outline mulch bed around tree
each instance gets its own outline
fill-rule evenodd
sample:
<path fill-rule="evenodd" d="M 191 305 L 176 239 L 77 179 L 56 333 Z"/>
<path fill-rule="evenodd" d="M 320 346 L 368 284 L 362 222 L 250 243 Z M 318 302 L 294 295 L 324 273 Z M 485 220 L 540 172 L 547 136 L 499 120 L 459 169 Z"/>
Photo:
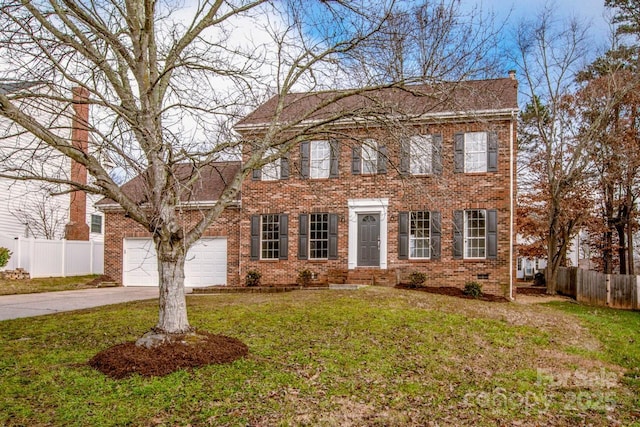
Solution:
<path fill-rule="evenodd" d="M 425 286 L 414 288 L 407 285 L 399 284 L 401 285 L 396 285 L 396 288 L 412 290 L 436 294 L 468 299 L 476 299 L 481 301 L 494 302 L 510 302 L 507 298 L 490 294 L 483 294 L 481 297 L 477 298 L 464 294 L 462 289 L 454 287 L 447 287 Z"/>
<path fill-rule="evenodd" d="M 187 337 L 183 340 L 178 338 L 171 343 L 166 343 L 151 349 L 136 346 L 134 342 L 128 342 L 114 346 L 100 352 L 91 359 L 88 364 L 111 378 L 120 379 L 136 374 L 143 376 L 164 376 L 181 369 L 193 368 L 213 364 L 228 363 L 248 355 L 248 347 L 237 339 L 221 335 L 216 335 L 199 331 L 194 339 Z"/>

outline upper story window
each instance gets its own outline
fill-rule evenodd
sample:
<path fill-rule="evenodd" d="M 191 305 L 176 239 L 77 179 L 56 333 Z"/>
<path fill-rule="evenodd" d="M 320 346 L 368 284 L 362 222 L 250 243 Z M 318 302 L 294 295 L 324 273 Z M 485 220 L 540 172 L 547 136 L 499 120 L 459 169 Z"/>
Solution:
<path fill-rule="evenodd" d="M 442 134 L 426 134 L 424 135 L 415 135 L 401 141 L 401 146 L 399 164 L 399 170 L 401 174 L 406 175 L 410 174 L 415 176 L 436 174 L 437 175 L 442 173 Z"/>
<path fill-rule="evenodd" d="M 337 178 L 339 173 L 338 161 L 339 159 L 339 144 L 337 140 L 317 140 L 315 141 L 303 141 L 300 145 L 300 174 L 302 178 L 322 179 L 327 178 Z"/>
<path fill-rule="evenodd" d="M 468 173 L 497 172 L 498 163 L 498 141 L 496 132 L 468 132 L 454 134 L 454 171 L 457 173 Z"/>
<path fill-rule="evenodd" d="M 381 174 L 387 172 L 387 149 L 385 145 L 381 144 L 374 140 L 369 139 L 360 144 L 353 146 L 352 151 L 352 174 Z"/>
<path fill-rule="evenodd" d="M 464 172 L 487 172 L 487 132 L 471 132 L 464 134 Z"/>
<path fill-rule="evenodd" d="M 91 220 L 90 229 L 91 233 L 102 233 L 102 223 L 103 217 L 100 215 L 95 214 L 91 214 Z"/>
<path fill-rule="evenodd" d="M 275 160 L 266 164 L 262 167 L 261 174 L 261 179 L 264 181 L 280 180 L 281 176 L 281 163 L 279 158 Z M 265 157 L 271 156 L 276 153 L 274 149 L 270 149 L 265 152 Z"/>
<path fill-rule="evenodd" d="M 431 174 L 433 171 L 433 139 L 431 135 L 418 135 L 410 138 L 409 142 L 410 146 L 409 152 L 410 166 L 410 173 L 414 175 L 420 175 Z"/>
<path fill-rule="evenodd" d="M 331 149 L 329 141 L 310 141 L 310 178 L 318 179 L 325 178 L 329 178 L 330 174 L 331 153 Z"/>
<path fill-rule="evenodd" d="M 252 176 L 253 180 L 271 181 L 289 178 L 289 160 L 286 155 L 265 164 L 260 169 L 254 169 Z M 263 160 L 269 158 L 277 153 L 277 149 L 271 148 L 264 152 Z"/>
<path fill-rule="evenodd" d="M 378 145 L 376 141 L 372 140 L 367 140 L 362 146 L 361 158 L 362 164 L 361 168 L 362 174 L 373 174 L 377 173 L 378 169 Z"/>

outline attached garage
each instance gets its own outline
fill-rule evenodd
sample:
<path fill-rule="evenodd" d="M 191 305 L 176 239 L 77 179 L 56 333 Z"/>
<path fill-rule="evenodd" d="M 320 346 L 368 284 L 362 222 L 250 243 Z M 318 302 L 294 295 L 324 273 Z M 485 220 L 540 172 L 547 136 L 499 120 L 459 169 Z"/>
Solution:
<path fill-rule="evenodd" d="M 214 285 L 227 285 L 227 238 L 203 238 L 191 247 L 187 255 L 185 265 L 185 287 L 202 287 Z M 130 238 L 123 241 L 123 286 L 158 286 L 157 260 L 152 238 Z"/>

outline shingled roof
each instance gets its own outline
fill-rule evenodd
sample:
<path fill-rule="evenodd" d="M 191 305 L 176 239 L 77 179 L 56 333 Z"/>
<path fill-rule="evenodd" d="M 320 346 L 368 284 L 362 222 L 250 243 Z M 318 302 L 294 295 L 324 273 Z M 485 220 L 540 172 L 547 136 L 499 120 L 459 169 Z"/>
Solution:
<path fill-rule="evenodd" d="M 185 182 L 195 174 L 200 174 L 199 178 L 192 185 L 191 191 L 183 191 L 181 199 L 181 203 L 194 203 L 213 202 L 219 199 L 227 185 L 234 177 L 241 167 L 241 162 L 228 161 L 230 162 L 216 162 L 196 168 L 191 164 L 184 163 L 175 166 L 175 174 L 181 182 Z M 122 191 L 137 204 L 141 205 L 148 201 L 149 190 L 146 185 L 146 181 L 144 175 L 139 175 L 121 186 Z M 97 207 L 106 207 L 117 206 L 117 203 L 107 197 L 95 203 Z"/>
<path fill-rule="evenodd" d="M 382 115 L 403 116 L 407 118 L 417 118 L 431 115 L 452 114 L 456 115 L 495 111 L 509 111 L 517 109 L 517 82 L 513 77 L 496 79 L 449 82 L 433 85 L 415 85 L 358 91 L 335 91 L 296 93 L 286 95 L 283 109 L 278 121 L 283 124 L 288 123 L 321 121 L 337 117 L 367 118 Z M 275 96 L 259 107 L 236 125 L 236 129 L 240 130 L 263 127 L 273 122 L 280 97 Z"/>

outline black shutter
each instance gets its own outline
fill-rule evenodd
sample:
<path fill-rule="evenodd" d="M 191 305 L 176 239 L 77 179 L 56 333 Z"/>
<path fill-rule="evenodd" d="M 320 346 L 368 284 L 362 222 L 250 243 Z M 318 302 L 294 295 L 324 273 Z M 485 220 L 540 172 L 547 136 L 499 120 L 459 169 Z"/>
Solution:
<path fill-rule="evenodd" d="M 432 211 L 430 214 L 430 233 L 431 259 L 440 259 L 441 255 L 441 216 L 440 212 L 436 211 Z"/>
<path fill-rule="evenodd" d="M 488 132 L 487 139 L 487 172 L 497 172 L 498 168 L 498 137 L 496 132 Z"/>
<path fill-rule="evenodd" d="M 486 242 L 487 259 L 496 259 L 497 257 L 498 244 L 497 239 L 497 210 L 486 210 L 487 215 L 486 236 Z"/>
<path fill-rule="evenodd" d="M 330 140 L 330 167 L 329 178 L 337 178 L 339 175 L 339 142 L 336 140 Z"/>
<path fill-rule="evenodd" d="M 454 136 L 454 173 L 464 173 L 464 133 L 455 133 Z"/>
<path fill-rule="evenodd" d="M 251 218 L 250 243 L 250 260 L 259 260 L 260 256 L 260 215 L 252 215 Z"/>
<path fill-rule="evenodd" d="M 440 175 L 442 174 L 442 134 L 434 134 L 432 137 L 432 168 L 433 174 Z"/>
<path fill-rule="evenodd" d="M 357 175 L 361 174 L 361 152 L 362 148 L 359 144 L 358 146 L 354 146 L 352 149 L 352 174 Z"/>
<path fill-rule="evenodd" d="M 308 178 L 310 173 L 310 145 L 309 141 L 303 141 L 300 145 L 300 172 L 302 178 Z"/>
<path fill-rule="evenodd" d="M 388 173 L 387 172 L 388 150 L 386 146 L 387 145 L 379 145 L 378 147 L 377 158 L 377 173 L 382 174 Z"/>
<path fill-rule="evenodd" d="M 299 214 L 299 227 L 298 250 L 298 257 L 300 260 L 304 260 L 308 259 L 308 221 L 309 217 L 308 214 Z"/>
<path fill-rule="evenodd" d="M 454 211 L 453 226 L 453 259 L 459 259 L 463 258 L 464 243 L 463 239 L 464 223 L 464 211 Z"/>
<path fill-rule="evenodd" d="M 328 254 L 328 259 L 333 260 L 338 259 L 338 214 L 329 214 L 329 231 Z"/>
<path fill-rule="evenodd" d="M 399 170 L 401 175 L 408 175 L 410 172 L 410 146 L 411 142 L 409 138 L 402 138 L 400 142 L 400 149 Z"/>
<path fill-rule="evenodd" d="M 398 218 L 398 259 L 408 259 L 409 255 L 409 227 L 410 223 L 409 212 L 400 212 Z"/>
<path fill-rule="evenodd" d="M 255 180 L 261 180 L 262 176 L 262 172 L 261 169 L 253 169 L 252 174 L 252 179 Z"/>
<path fill-rule="evenodd" d="M 279 217 L 279 259 L 284 260 L 288 259 L 288 215 L 284 214 L 280 214 Z"/>
<path fill-rule="evenodd" d="M 290 175 L 290 166 L 289 159 L 287 155 L 284 155 L 280 160 L 280 179 L 288 179 Z"/>

